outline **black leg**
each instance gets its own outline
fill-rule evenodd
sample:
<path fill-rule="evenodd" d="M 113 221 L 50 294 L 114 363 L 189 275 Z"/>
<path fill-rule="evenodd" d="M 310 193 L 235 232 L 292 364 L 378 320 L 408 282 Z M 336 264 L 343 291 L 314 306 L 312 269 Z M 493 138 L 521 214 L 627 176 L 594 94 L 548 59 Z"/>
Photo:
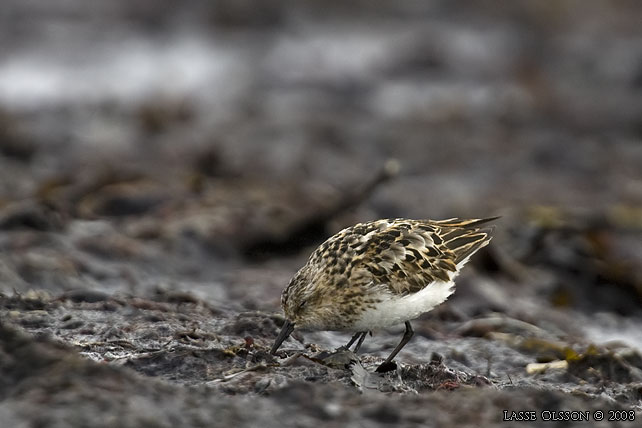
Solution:
<path fill-rule="evenodd" d="M 400 342 L 397 346 L 385 361 L 377 368 L 376 372 L 384 372 L 388 371 L 393 370 L 395 366 L 392 362 L 394 358 L 398 353 L 410 340 L 414 334 L 412 327 L 409 321 L 405 322 L 406 329 L 402 338 Z"/>
<path fill-rule="evenodd" d="M 351 339 L 345 347 L 349 350 L 350 346 L 359 338 L 359 340 L 357 343 L 353 352 L 357 353 L 366 336 L 367 332 L 356 332 Z"/>
<path fill-rule="evenodd" d="M 353 352 L 356 354 L 359 350 L 367 334 L 365 331 L 360 333 L 361 335 L 355 347 Z"/>

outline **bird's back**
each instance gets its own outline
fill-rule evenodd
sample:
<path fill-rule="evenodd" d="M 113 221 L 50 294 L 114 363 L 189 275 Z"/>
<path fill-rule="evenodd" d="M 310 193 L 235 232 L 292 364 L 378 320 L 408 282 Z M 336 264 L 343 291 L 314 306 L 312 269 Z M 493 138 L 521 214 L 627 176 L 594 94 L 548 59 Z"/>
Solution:
<path fill-rule="evenodd" d="M 491 239 L 493 228 L 482 226 L 496 218 L 486 219 L 452 219 L 437 221 L 427 220 L 387 219 L 357 224 L 338 233 L 322 244 L 311 256 L 308 264 L 315 265 L 319 272 L 324 273 L 337 288 L 348 287 L 354 283 L 377 285 L 386 285 L 392 293 L 400 294 L 415 293 L 436 281 L 450 281 L 476 251 L 488 244 Z"/>

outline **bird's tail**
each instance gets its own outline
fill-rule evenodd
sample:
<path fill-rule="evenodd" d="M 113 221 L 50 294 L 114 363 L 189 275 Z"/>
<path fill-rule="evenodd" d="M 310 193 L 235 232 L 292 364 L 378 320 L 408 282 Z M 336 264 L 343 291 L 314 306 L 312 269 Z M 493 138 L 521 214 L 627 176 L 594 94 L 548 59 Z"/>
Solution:
<path fill-rule="evenodd" d="M 459 267 L 464 265 L 474 253 L 488 244 L 492 238 L 492 234 L 494 230 L 494 226 L 484 227 L 478 227 L 499 218 L 500 217 L 492 217 L 481 219 L 464 219 L 454 218 L 435 222 L 442 230 L 441 237 L 445 246 L 455 254 L 455 262 Z"/>

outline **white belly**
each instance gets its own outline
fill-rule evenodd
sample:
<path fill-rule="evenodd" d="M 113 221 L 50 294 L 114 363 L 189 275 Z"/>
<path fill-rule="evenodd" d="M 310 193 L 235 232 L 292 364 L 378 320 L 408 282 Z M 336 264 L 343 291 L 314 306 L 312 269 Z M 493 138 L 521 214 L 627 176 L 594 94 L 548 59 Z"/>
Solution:
<path fill-rule="evenodd" d="M 447 282 L 436 282 L 429 285 L 420 291 L 416 293 L 400 297 L 397 297 L 391 294 L 381 302 L 376 305 L 374 309 L 367 309 L 355 323 L 352 327 L 354 331 L 368 331 L 374 329 L 387 327 L 402 323 L 416 318 L 422 314 L 431 310 L 436 306 L 446 300 L 454 291 L 454 281 Z"/>

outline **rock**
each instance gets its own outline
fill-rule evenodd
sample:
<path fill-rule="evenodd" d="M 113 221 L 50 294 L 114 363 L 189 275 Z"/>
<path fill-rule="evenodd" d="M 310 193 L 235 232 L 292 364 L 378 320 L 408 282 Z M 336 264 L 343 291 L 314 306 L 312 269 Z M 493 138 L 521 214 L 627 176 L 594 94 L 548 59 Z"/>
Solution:
<path fill-rule="evenodd" d="M 62 216 L 50 208 L 35 201 L 29 200 L 10 204 L 5 207 L 0 207 L 0 230 L 18 230 L 23 229 L 41 231 L 45 231 L 60 230 L 63 226 L 63 221 Z"/>

